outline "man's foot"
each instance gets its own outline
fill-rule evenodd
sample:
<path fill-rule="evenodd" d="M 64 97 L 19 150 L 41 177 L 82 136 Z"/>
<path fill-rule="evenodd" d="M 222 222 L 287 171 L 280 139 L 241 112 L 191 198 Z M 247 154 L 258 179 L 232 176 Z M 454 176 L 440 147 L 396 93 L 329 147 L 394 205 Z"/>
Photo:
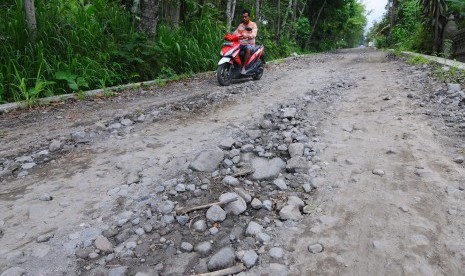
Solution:
<path fill-rule="evenodd" d="M 245 67 L 242 67 L 241 74 L 246 74 L 247 71 L 246 71 Z"/>

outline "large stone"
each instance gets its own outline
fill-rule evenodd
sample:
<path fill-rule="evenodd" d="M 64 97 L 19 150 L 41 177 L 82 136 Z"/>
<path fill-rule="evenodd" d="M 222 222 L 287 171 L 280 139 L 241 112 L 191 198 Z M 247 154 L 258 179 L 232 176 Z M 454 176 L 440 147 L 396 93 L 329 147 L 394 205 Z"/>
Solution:
<path fill-rule="evenodd" d="M 195 222 L 192 227 L 195 231 L 199 232 L 203 232 L 206 231 L 207 227 L 207 225 L 205 221 L 203 220 L 199 220 Z"/>
<path fill-rule="evenodd" d="M 194 159 L 191 163 L 189 167 L 190 168 L 195 171 L 204 172 L 212 172 L 216 170 L 218 166 L 224 158 L 224 154 L 222 150 L 217 147 L 214 148 L 209 150 L 205 150 L 199 153 Z"/>
<path fill-rule="evenodd" d="M 121 267 L 115 267 L 111 269 L 110 270 L 108 276 L 125 276 L 127 275 L 128 267 L 124 266 L 119 266 Z"/>
<path fill-rule="evenodd" d="M 232 176 L 226 176 L 222 181 L 225 185 L 234 186 L 238 186 L 240 183 L 238 179 Z"/>
<path fill-rule="evenodd" d="M 262 232 L 263 230 L 263 226 L 262 226 L 256 222 L 252 221 L 250 221 L 246 229 L 246 233 L 247 235 L 254 236 Z"/>
<path fill-rule="evenodd" d="M 222 269 L 228 268 L 234 265 L 235 261 L 235 254 L 234 250 L 230 247 L 224 247 L 219 251 L 211 257 L 207 265 L 209 270 L 210 271 L 214 271 Z"/>
<path fill-rule="evenodd" d="M 219 146 L 221 149 L 230 150 L 235 142 L 235 140 L 231 137 L 229 137 L 221 141 Z"/>
<path fill-rule="evenodd" d="M 103 252 L 108 253 L 113 251 L 113 246 L 111 242 L 105 237 L 103 236 L 99 236 L 95 241 L 95 247 Z"/>
<path fill-rule="evenodd" d="M 274 158 L 270 160 L 265 158 L 254 158 L 251 160 L 251 164 L 254 169 L 254 174 L 250 177 L 254 180 L 271 180 L 276 179 L 281 171 L 285 168 L 286 164 L 282 159 L 278 158 Z"/>
<path fill-rule="evenodd" d="M 242 188 L 235 188 L 234 190 L 238 195 L 244 199 L 246 203 L 250 203 L 252 201 L 252 197 L 247 191 Z"/>
<path fill-rule="evenodd" d="M 247 205 L 244 199 L 237 194 L 235 193 L 225 193 L 220 196 L 219 201 L 226 201 L 233 198 L 237 198 L 238 199 L 225 205 L 224 208 L 227 214 L 232 213 L 236 215 L 238 215 L 242 213 L 247 209 Z"/>
<path fill-rule="evenodd" d="M 460 91 L 461 89 L 461 85 L 457 83 L 449 83 L 447 84 L 448 86 L 448 92 L 451 93 L 455 93 Z"/>
<path fill-rule="evenodd" d="M 294 157 L 293 157 L 287 161 L 286 169 L 288 172 L 295 173 L 307 173 L 309 168 L 307 160 L 304 157 L 300 156 L 296 156 Z"/>
<path fill-rule="evenodd" d="M 201 257 L 205 257 L 209 255 L 211 253 L 212 247 L 211 243 L 207 241 L 203 242 L 202 242 L 196 245 L 194 249 Z"/>
<path fill-rule="evenodd" d="M 287 205 L 294 205 L 300 207 L 306 206 L 305 205 L 305 204 L 299 197 L 295 196 L 289 196 L 288 198 Z"/>
<path fill-rule="evenodd" d="M 244 254 L 241 259 L 243 263 L 247 268 L 251 268 L 252 267 L 256 264 L 258 260 L 258 256 L 256 252 L 253 250 L 247 250 Z"/>
<path fill-rule="evenodd" d="M 208 209 L 206 213 L 206 217 L 209 221 L 214 222 L 220 222 L 224 221 L 226 217 L 226 213 L 221 207 L 217 205 L 213 205 Z"/>
<path fill-rule="evenodd" d="M 281 219 L 284 220 L 297 220 L 301 219 L 302 215 L 297 205 L 286 205 L 280 210 L 279 214 Z"/>
<path fill-rule="evenodd" d="M 283 108 L 282 110 L 283 114 L 282 117 L 290 119 L 295 117 L 297 110 L 296 108 Z"/>
<path fill-rule="evenodd" d="M 287 190 L 288 188 L 286 183 L 284 179 L 277 179 L 273 181 L 273 184 L 277 186 L 279 189 L 280 190 Z"/>
<path fill-rule="evenodd" d="M 290 143 L 288 150 L 291 157 L 291 158 L 294 157 L 299 156 L 303 156 L 304 150 L 304 145 L 301 143 L 292 143 L 291 145 Z"/>
<path fill-rule="evenodd" d="M 158 207 L 158 211 L 163 214 L 169 214 L 174 210 L 175 206 L 174 202 L 167 200 L 168 201 L 161 202 L 159 206 Z"/>

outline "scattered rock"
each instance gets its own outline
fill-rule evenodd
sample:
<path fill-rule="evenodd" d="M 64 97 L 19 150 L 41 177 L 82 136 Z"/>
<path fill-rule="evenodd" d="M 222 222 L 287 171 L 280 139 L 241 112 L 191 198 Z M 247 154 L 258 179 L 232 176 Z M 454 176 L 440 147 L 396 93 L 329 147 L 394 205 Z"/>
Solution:
<path fill-rule="evenodd" d="M 385 175 L 385 172 L 381 169 L 375 169 L 371 172 L 376 175 L 381 176 Z"/>
<path fill-rule="evenodd" d="M 221 207 L 217 205 L 213 205 L 208 209 L 206 213 L 206 217 L 209 221 L 214 222 L 220 222 L 224 221 L 226 217 L 226 213 Z"/>
<path fill-rule="evenodd" d="M 44 194 L 40 196 L 39 199 L 39 200 L 44 201 L 50 201 L 54 198 L 48 194 Z"/>
<path fill-rule="evenodd" d="M 246 191 L 242 188 L 235 188 L 234 190 L 239 196 L 243 198 L 246 203 L 250 203 L 252 200 L 252 196 Z"/>
<path fill-rule="evenodd" d="M 230 176 L 226 176 L 223 180 L 222 182 L 226 185 L 232 186 L 236 186 L 240 185 L 240 183 L 238 179 L 234 177 Z"/>
<path fill-rule="evenodd" d="M 102 236 L 98 236 L 94 242 L 96 248 L 105 253 L 109 253 L 113 251 L 113 246 L 112 244 L 106 237 Z"/>
<path fill-rule="evenodd" d="M 258 198 L 254 198 L 251 203 L 252 208 L 257 209 L 257 210 L 262 208 L 263 204 Z"/>
<path fill-rule="evenodd" d="M 119 266 L 121 267 L 115 267 L 109 270 L 109 272 L 108 276 L 126 276 L 128 271 L 128 267 L 124 266 Z"/>
<path fill-rule="evenodd" d="M 216 147 L 214 148 L 209 150 L 205 150 L 199 153 L 190 164 L 189 168 L 195 171 L 204 172 L 212 172 L 216 170 L 219 164 L 220 164 L 224 157 L 224 153 L 223 152 L 220 148 Z"/>
<path fill-rule="evenodd" d="M 286 205 L 280 210 L 279 214 L 281 219 L 284 220 L 294 220 L 296 221 L 301 219 L 302 215 L 300 211 L 298 206 L 294 205 Z"/>
<path fill-rule="evenodd" d="M 297 110 L 296 108 L 285 108 L 283 109 L 282 110 L 283 114 L 282 117 L 285 118 L 291 119 L 295 117 Z"/>
<path fill-rule="evenodd" d="M 251 177 L 254 180 L 272 180 L 277 178 L 279 174 L 284 168 L 286 164 L 282 159 L 278 158 L 274 158 L 270 160 L 263 158 L 252 158 L 251 164 L 255 171 L 254 172 Z"/>
<path fill-rule="evenodd" d="M 288 188 L 285 181 L 282 179 L 277 179 L 273 181 L 273 184 L 281 190 L 287 190 Z"/>
<path fill-rule="evenodd" d="M 263 226 L 262 226 L 256 222 L 252 221 L 250 221 L 246 229 L 246 234 L 252 236 L 254 236 L 263 231 Z"/>
<path fill-rule="evenodd" d="M 301 143 L 292 143 L 291 145 L 290 143 L 288 150 L 291 157 L 291 158 L 294 157 L 303 156 L 304 150 L 304 145 Z"/>
<path fill-rule="evenodd" d="M 281 259 L 283 256 L 283 249 L 279 247 L 274 247 L 270 249 L 269 254 L 271 258 L 277 259 Z"/>
<path fill-rule="evenodd" d="M 209 271 L 214 271 L 227 268 L 233 266 L 235 262 L 235 255 L 234 250 L 230 247 L 224 247 L 212 256 L 208 262 L 207 266 L 208 266 Z"/>
<path fill-rule="evenodd" d="M 207 256 L 211 253 L 212 247 L 211 243 L 207 241 L 203 242 L 202 242 L 196 245 L 194 250 L 202 257 L 206 257 Z"/>
<path fill-rule="evenodd" d="M 46 233 L 48 234 L 41 235 L 37 237 L 36 241 L 39 243 L 44 242 L 48 242 L 52 237 L 53 239 L 54 235 L 53 233 Z"/>
<path fill-rule="evenodd" d="M 319 253 L 321 253 L 324 249 L 322 245 L 318 243 L 310 245 L 309 246 L 308 248 L 309 252 L 310 252 L 314 254 Z"/>
<path fill-rule="evenodd" d="M 241 260 L 246 267 L 249 268 L 253 267 L 256 263 L 258 261 L 258 257 L 257 253 L 253 250 L 247 250 L 243 255 L 241 259 Z"/>
<path fill-rule="evenodd" d="M 458 164 L 462 164 L 464 162 L 465 158 L 463 156 L 459 156 L 455 158 L 454 157 L 453 161 Z"/>
<path fill-rule="evenodd" d="M 181 245 L 181 250 L 184 252 L 191 252 L 193 249 L 193 245 L 187 242 L 182 242 Z"/>
<path fill-rule="evenodd" d="M 307 173 L 309 168 L 307 161 L 304 157 L 298 156 L 294 156 L 296 157 L 293 157 L 287 161 L 286 170 L 291 173 Z"/>
<path fill-rule="evenodd" d="M 135 123 L 131 120 L 126 118 L 124 119 L 122 119 L 120 123 L 122 124 L 120 125 L 126 126 L 130 126 L 134 124 Z"/>
<path fill-rule="evenodd" d="M 235 140 L 233 138 L 229 137 L 225 139 L 220 142 L 219 148 L 226 150 L 230 150 L 234 144 L 235 142 Z"/>
<path fill-rule="evenodd" d="M 192 226 L 193 229 L 198 232 L 203 232 L 207 230 L 207 225 L 205 221 L 203 220 L 199 220 L 195 222 Z"/>
<path fill-rule="evenodd" d="M 235 215 L 238 215 L 242 213 L 247 210 L 247 205 L 244 199 L 237 194 L 235 193 L 225 193 L 220 196 L 219 201 L 226 201 L 233 198 L 237 198 L 237 200 L 229 203 L 224 206 L 224 210 L 225 210 L 227 214 L 232 213 Z"/>

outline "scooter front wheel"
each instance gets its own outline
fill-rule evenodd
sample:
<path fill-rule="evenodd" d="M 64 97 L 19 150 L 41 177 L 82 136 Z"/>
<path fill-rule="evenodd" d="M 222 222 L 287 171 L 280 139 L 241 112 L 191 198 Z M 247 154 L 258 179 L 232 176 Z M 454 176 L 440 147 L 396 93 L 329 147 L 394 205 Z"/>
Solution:
<path fill-rule="evenodd" d="M 220 65 L 219 65 L 217 69 L 217 79 L 220 85 L 223 86 L 229 86 L 231 82 L 232 76 L 231 71 L 232 65 L 229 63 L 224 63 Z"/>
<path fill-rule="evenodd" d="M 264 63 L 262 59 L 257 62 L 261 62 L 260 63 L 257 69 L 257 72 L 252 76 L 253 80 L 260 80 L 263 75 L 264 69 Z"/>

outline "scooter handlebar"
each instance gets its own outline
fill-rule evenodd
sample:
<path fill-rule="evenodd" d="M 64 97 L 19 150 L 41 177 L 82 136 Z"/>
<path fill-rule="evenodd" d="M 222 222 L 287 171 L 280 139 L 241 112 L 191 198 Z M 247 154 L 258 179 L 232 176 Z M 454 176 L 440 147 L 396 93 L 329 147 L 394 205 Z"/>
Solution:
<path fill-rule="evenodd" d="M 224 37 L 225 40 L 230 41 L 239 41 L 242 37 L 242 35 L 238 34 L 226 34 Z"/>

